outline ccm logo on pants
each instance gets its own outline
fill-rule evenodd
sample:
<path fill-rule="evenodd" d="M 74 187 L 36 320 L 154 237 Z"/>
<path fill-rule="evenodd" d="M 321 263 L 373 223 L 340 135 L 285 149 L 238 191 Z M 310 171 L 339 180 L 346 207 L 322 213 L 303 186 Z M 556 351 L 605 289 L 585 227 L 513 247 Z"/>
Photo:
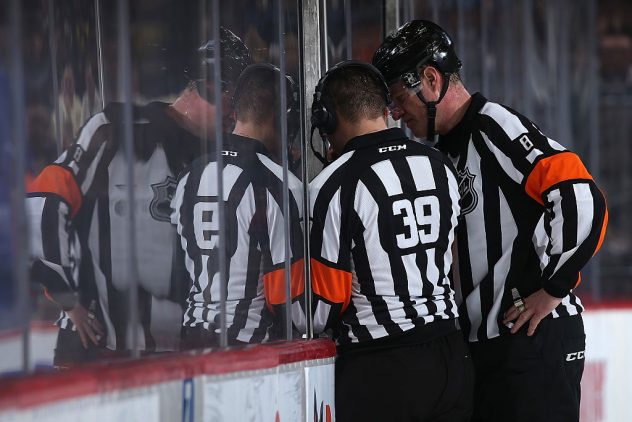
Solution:
<path fill-rule="evenodd" d="M 584 359 L 584 357 L 585 351 L 581 351 L 577 352 L 569 353 L 566 355 L 566 361 L 571 361 Z"/>

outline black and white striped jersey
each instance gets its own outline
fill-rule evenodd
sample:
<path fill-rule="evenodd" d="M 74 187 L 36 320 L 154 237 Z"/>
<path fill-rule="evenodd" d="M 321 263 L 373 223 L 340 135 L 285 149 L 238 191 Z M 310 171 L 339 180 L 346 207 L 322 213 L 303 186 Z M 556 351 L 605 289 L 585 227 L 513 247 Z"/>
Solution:
<path fill-rule="evenodd" d="M 122 104 L 113 103 L 89 120 L 80 131 L 77 141 L 64 152 L 55 163 L 46 167 L 33 183 L 26 201 L 31 236 L 32 278 L 44 284 L 51 298 L 69 310 L 79 300 L 87 309 L 94 301 L 98 317 L 107 329 L 107 347 L 119 350 L 130 349 L 130 333 L 128 303 L 130 279 L 129 210 L 128 193 L 130 188 L 134 188 L 139 298 L 139 348 L 145 350 L 173 350 L 178 346 L 183 305 L 187 289 L 185 272 L 172 264 L 182 261 L 177 255 L 176 233 L 170 222 L 170 200 L 175 191 L 177 174 L 198 155 L 202 141 L 179 127 L 167 112 L 168 104 L 154 103 L 133 109 L 134 160 L 133 165 L 135 187 L 130 187 L 128 180 L 128 161 L 125 156 L 122 132 Z M 63 312 L 58 324 L 62 329 L 74 329 L 69 318 Z"/>
<path fill-rule="evenodd" d="M 395 128 L 356 137 L 348 142 L 340 158 L 328 166 L 310 183 L 311 223 L 310 241 L 314 323 L 314 328 L 317 332 L 332 328 L 339 346 L 360 344 L 377 339 L 395 338 L 404 333 L 411 333 L 438 320 L 456 320 L 458 315 L 449 274 L 452 262 L 451 246 L 459 212 L 457 182 L 452 164 L 439 151 L 408 139 L 402 130 Z"/>
<path fill-rule="evenodd" d="M 276 311 L 285 305 L 285 226 L 288 218 L 290 227 L 291 278 L 299 286 L 303 279 L 302 184 L 293 174 L 288 173 L 290 215 L 285 215 L 283 204 L 283 169 L 271 159 L 265 147 L 259 141 L 232 134 L 224 138 L 223 163 L 223 199 L 218 197 L 218 167 L 213 157 L 197 160 L 180 178 L 172 204 L 173 210 L 171 221 L 176 225 L 186 257 L 186 266 L 192 284 L 188 297 L 183 323 L 185 327 L 202 327 L 212 335 L 220 332 L 220 278 L 219 265 L 220 255 L 219 228 L 222 223 L 225 228 L 225 275 L 227 286 L 226 309 L 228 344 L 259 343 L 275 337 L 274 317 L 282 314 Z M 219 200 L 224 204 L 224 222 L 218 219 Z"/>
<path fill-rule="evenodd" d="M 502 315 L 513 303 L 511 291 L 515 287 L 523 298 L 542 288 L 550 294 L 564 300 L 552 313 L 553 318 L 577 314 L 584 311 L 580 301 L 571 291 L 579 282 L 579 272 L 601 244 L 607 222 L 605 199 L 578 156 L 544 135 L 529 119 L 506 107 L 489 101 L 479 94 L 474 94 L 464 118 L 450 133 L 440 138 L 437 147 L 452 157 L 458 173 L 461 212 L 457 234 L 459 274 L 457 279 L 464 301 L 460 306 L 461 324 L 471 341 L 493 338 L 508 331 L 502 323 Z"/>

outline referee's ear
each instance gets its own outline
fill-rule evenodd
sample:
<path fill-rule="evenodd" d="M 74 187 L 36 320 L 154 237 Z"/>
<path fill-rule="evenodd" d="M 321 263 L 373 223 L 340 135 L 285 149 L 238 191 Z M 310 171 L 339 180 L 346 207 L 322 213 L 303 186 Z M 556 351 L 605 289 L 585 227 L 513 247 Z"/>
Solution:
<path fill-rule="evenodd" d="M 438 98 L 440 96 L 442 85 L 443 80 L 443 76 L 435 67 L 431 66 L 426 66 L 422 71 L 420 76 L 421 82 L 426 81 L 428 89 Z"/>

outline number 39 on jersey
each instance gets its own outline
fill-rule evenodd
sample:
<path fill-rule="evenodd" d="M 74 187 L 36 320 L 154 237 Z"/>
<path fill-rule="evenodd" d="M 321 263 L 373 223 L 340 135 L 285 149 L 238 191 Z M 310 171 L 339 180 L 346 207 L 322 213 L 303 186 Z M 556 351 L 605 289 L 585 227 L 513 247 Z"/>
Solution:
<path fill-rule="evenodd" d="M 404 232 L 396 235 L 397 246 L 401 249 L 405 249 L 415 247 L 420 244 L 429 244 L 437 241 L 440 229 L 439 206 L 439 202 L 437 197 L 433 195 L 418 197 L 412 201 L 408 199 L 401 199 L 394 201 L 392 207 L 393 215 L 396 220 L 400 218 L 404 228 Z"/>

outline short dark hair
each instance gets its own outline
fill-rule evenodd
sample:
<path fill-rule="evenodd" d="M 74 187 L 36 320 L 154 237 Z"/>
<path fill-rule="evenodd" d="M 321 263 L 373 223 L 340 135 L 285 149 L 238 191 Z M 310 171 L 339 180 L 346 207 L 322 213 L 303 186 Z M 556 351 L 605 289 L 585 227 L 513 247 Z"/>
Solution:
<path fill-rule="evenodd" d="M 278 75 L 274 72 L 264 68 L 260 68 L 252 71 L 240 78 L 239 84 L 239 88 L 236 92 L 233 100 L 235 113 L 238 120 L 246 120 L 253 121 L 257 124 L 262 124 L 279 110 L 279 81 Z"/>
<path fill-rule="evenodd" d="M 386 96 L 384 84 L 374 76 L 370 70 L 359 67 L 349 67 L 343 68 L 328 76 L 323 95 L 327 99 L 342 118 L 352 123 L 356 123 L 361 119 L 375 119 L 383 115 L 384 109 L 388 105 L 386 102 Z"/>

